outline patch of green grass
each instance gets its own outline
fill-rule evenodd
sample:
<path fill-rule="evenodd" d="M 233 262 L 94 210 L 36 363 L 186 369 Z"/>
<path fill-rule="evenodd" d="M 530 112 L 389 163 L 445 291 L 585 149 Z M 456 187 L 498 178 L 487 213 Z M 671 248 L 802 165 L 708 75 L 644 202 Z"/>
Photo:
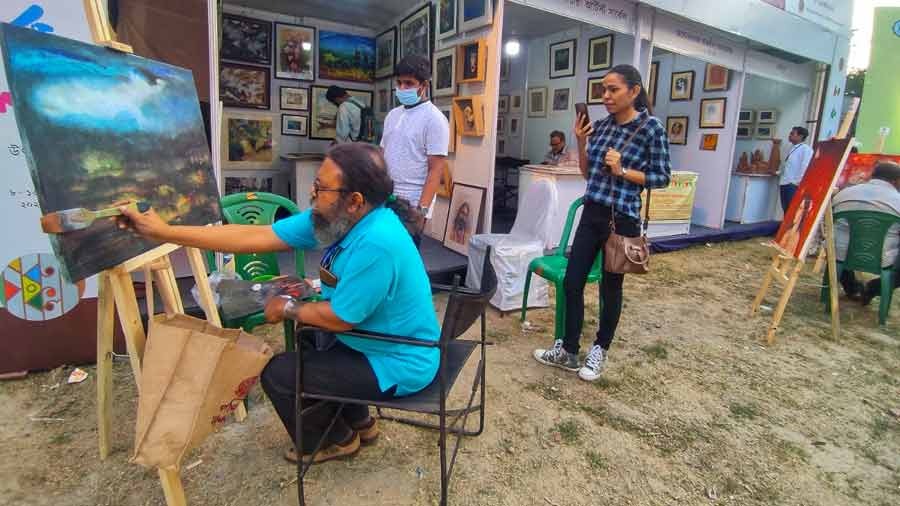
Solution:
<path fill-rule="evenodd" d="M 544 399 L 554 401 L 561 401 L 563 398 L 560 388 L 543 383 L 536 382 L 534 383 L 530 383 L 526 385 L 526 389 L 536 393 L 543 397 Z"/>
<path fill-rule="evenodd" d="M 641 347 L 640 349 L 644 352 L 651 358 L 655 360 L 663 360 L 668 358 L 668 352 L 665 346 L 661 340 L 651 345 Z"/>
<path fill-rule="evenodd" d="M 50 439 L 50 443 L 59 445 L 66 444 L 70 443 L 73 438 L 69 433 L 63 432 L 64 433 L 57 434 Z"/>
<path fill-rule="evenodd" d="M 606 376 L 602 376 L 597 380 L 592 382 L 592 385 L 596 388 L 603 390 L 616 391 L 620 389 L 621 385 L 621 381 L 616 379 L 612 379 Z"/>
<path fill-rule="evenodd" d="M 583 428 L 577 420 L 569 419 L 558 423 L 553 430 L 559 433 L 564 444 L 572 444 L 577 443 L 580 438 L 583 431 Z"/>
<path fill-rule="evenodd" d="M 874 448 L 870 445 L 865 447 L 861 449 L 861 454 L 874 465 L 879 465 L 878 455 Z"/>
<path fill-rule="evenodd" d="M 499 343 L 505 343 L 510 339 L 510 335 L 505 332 L 500 331 L 495 329 L 488 329 L 486 336 L 486 340 L 490 342 Z"/>
<path fill-rule="evenodd" d="M 605 470 L 608 468 L 608 463 L 605 457 L 603 457 L 599 452 L 591 451 L 587 451 L 586 455 L 589 465 L 594 471 Z"/>
<path fill-rule="evenodd" d="M 882 440 L 890 431 L 897 431 L 897 425 L 881 413 L 878 413 L 872 422 L 870 429 L 871 438 L 876 441 Z"/>
<path fill-rule="evenodd" d="M 741 419 L 752 420 L 758 417 L 760 414 L 758 407 L 754 403 L 744 404 L 736 402 L 732 402 L 729 407 L 731 414 L 734 418 Z"/>
<path fill-rule="evenodd" d="M 794 443 L 784 440 L 776 439 L 774 451 L 773 453 L 782 461 L 789 461 L 794 458 L 798 458 L 802 461 L 808 463 L 810 459 L 810 454 L 805 449 Z"/>

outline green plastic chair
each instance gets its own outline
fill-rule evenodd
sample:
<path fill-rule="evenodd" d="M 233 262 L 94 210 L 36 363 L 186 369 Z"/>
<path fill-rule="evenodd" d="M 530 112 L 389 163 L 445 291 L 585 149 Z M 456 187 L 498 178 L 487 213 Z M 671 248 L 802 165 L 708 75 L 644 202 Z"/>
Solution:
<path fill-rule="evenodd" d="M 837 261 L 837 276 L 839 280 L 844 270 L 860 271 L 881 276 L 881 287 L 879 317 L 879 325 L 885 325 L 891 304 L 895 276 L 900 276 L 894 266 L 882 267 L 883 246 L 889 229 L 893 224 L 900 224 L 900 217 L 885 213 L 874 211 L 846 211 L 834 214 L 834 220 L 846 220 L 850 227 L 849 245 L 845 261 Z M 829 278 L 826 271 L 825 285 L 822 291 L 822 298 L 826 306 L 826 313 L 830 313 Z"/>
<path fill-rule="evenodd" d="M 281 209 L 285 210 L 292 215 L 301 212 L 296 204 L 290 200 L 279 195 L 263 192 L 248 192 L 226 195 L 220 200 L 226 222 L 232 224 L 272 225 Z M 257 281 L 268 280 L 281 275 L 276 253 L 235 254 L 235 271 L 242 279 Z M 265 323 L 265 316 L 262 311 L 241 318 L 222 321 L 225 328 L 240 328 L 249 333 L 256 327 Z M 286 351 L 294 351 L 294 330 L 293 321 L 285 320 L 284 325 L 285 347 Z M 301 279 L 305 277 L 304 254 L 302 250 L 295 250 L 295 273 Z M 207 258 L 212 270 L 215 270 L 215 258 L 213 252 L 207 252 Z"/>
<path fill-rule="evenodd" d="M 546 255 L 535 259 L 530 262 L 525 282 L 521 314 L 521 321 L 525 321 L 527 309 L 527 301 L 532 273 L 542 277 L 555 285 L 556 291 L 555 328 L 555 339 L 563 339 L 565 332 L 566 302 L 563 284 L 568 261 L 565 254 L 577 210 L 583 205 L 583 198 L 578 198 L 570 206 L 566 221 L 558 247 L 554 255 Z M 602 271 L 603 253 L 601 249 L 587 277 L 587 283 L 601 282 L 602 277 Z"/>

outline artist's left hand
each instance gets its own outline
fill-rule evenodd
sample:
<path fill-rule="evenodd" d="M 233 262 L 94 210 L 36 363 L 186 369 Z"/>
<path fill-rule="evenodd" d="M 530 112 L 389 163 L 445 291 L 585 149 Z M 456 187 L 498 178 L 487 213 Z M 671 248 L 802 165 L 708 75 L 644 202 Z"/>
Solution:
<path fill-rule="evenodd" d="M 610 148 L 608 149 L 604 159 L 607 169 L 612 175 L 617 176 L 621 176 L 622 169 L 621 162 L 621 153 L 615 150 Z"/>
<path fill-rule="evenodd" d="M 267 303 L 264 310 L 265 318 L 268 323 L 278 323 L 284 320 L 284 306 L 288 303 L 289 299 L 282 297 L 272 297 Z"/>

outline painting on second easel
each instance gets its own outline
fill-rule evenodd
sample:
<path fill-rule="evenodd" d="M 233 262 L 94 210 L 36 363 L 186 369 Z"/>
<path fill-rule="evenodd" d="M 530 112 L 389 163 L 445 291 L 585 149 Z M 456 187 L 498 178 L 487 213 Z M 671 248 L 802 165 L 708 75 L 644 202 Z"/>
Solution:
<path fill-rule="evenodd" d="M 170 224 L 204 225 L 221 220 L 217 191 L 195 85 L 190 71 L 125 53 L 9 25 L 1 25 L 0 32 L 8 81 L 15 101 L 17 123 L 43 214 L 74 208 L 94 210 L 109 208 L 117 201 L 128 199 L 147 202 Z M 49 236 L 67 278 L 77 281 L 114 266 L 159 245 L 116 227 L 115 219 L 99 219 L 84 230 Z"/>

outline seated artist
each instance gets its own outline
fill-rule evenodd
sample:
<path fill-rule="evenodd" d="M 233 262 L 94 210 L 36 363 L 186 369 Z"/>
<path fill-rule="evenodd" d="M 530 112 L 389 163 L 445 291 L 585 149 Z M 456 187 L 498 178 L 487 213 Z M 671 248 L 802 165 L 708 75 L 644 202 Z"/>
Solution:
<path fill-rule="evenodd" d="M 356 143 L 334 146 L 319 169 L 311 194 L 312 208 L 268 226 L 228 225 L 218 227 L 172 226 L 165 224 L 152 209 L 143 214 L 122 208 L 127 218 L 121 224 L 157 240 L 210 250 L 240 253 L 280 251 L 327 246 L 320 271 L 323 302 L 304 303 L 274 299 L 265 306 L 266 319 L 272 323 L 288 319 L 336 333 L 338 339 L 317 337 L 319 345 L 304 349 L 304 390 L 311 393 L 384 400 L 417 392 L 431 383 L 439 366 L 439 350 L 342 336 L 339 332 L 354 329 L 408 336 L 436 341 L 440 335 L 425 267 L 408 231 L 420 228 L 421 223 L 403 223 L 400 219 L 421 220 L 421 214 L 410 208 L 408 202 L 392 197 L 393 185 L 378 147 Z M 314 456 L 316 463 L 352 454 L 364 443 L 373 441 L 379 433 L 366 405 L 346 405 L 319 453 Z M 262 372 L 261 383 L 293 441 L 295 424 L 295 388 L 296 356 L 294 352 L 277 354 Z M 304 416 L 304 458 L 309 456 L 337 410 L 337 402 Z M 292 446 L 285 456 L 290 460 L 297 460 Z"/>
<path fill-rule="evenodd" d="M 545 156 L 542 164 L 546 165 L 563 166 L 578 166 L 578 156 L 577 152 L 573 150 L 569 150 L 566 144 L 566 138 L 564 133 L 557 130 L 550 133 L 550 149 Z"/>
<path fill-rule="evenodd" d="M 833 212 L 856 211 L 876 211 L 890 214 L 900 217 L 900 165 L 890 162 L 880 162 L 875 167 L 870 181 L 866 183 L 850 186 L 837 193 L 832 202 Z M 880 296 L 881 292 L 880 278 L 873 279 L 864 285 L 857 280 L 853 271 L 843 271 L 840 280 L 843 288 L 849 297 L 861 300 L 864 305 L 868 305 L 874 297 Z M 883 246 L 882 267 L 894 266 L 900 271 L 900 225 L 895 224 L 889 230 Z M 837 220 L 834 227 L 836 254 L 837 259 L 841 261 L 845 260 L 849 245 L 850 228 L 845 220 Z M 894 279 L 894 289 L 900 287 L 900 276 Z"/>

